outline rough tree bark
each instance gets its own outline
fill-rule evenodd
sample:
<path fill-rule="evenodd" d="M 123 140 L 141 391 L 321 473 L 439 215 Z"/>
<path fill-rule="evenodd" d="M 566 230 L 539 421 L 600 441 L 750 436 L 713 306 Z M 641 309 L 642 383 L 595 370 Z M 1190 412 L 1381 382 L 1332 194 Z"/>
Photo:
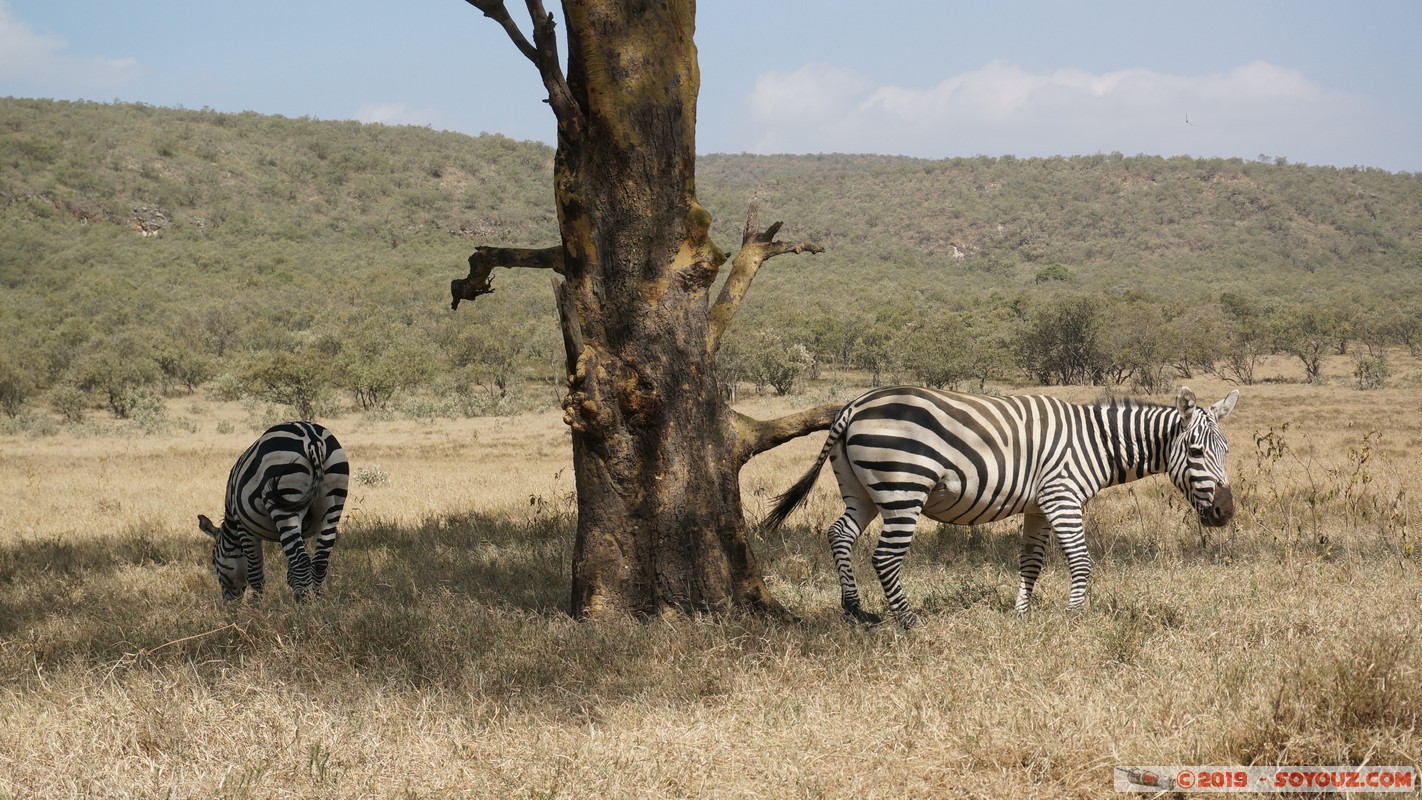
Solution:
<path fill-rule="evenodd" d="M 490 272 L 498 266 L 549 269 L 565 278 L 555 284 L 567 358 L 569 391 L 564 400 L 564 421 L 571 427 L 578 510 L 570 612 L 579 617 L 640 616 L 750 609 L 788 617 L 788 613 L 768 592 L 748 538 L 738 482 L 739 469 L 755 454 L 830 424 L 838 406 L 824 406 L 777 420 L 755 421 L 732 410 L 721 396 L 715 368 L 716 350 L 761 264 L 779 254 L 823 251 L 815 243 L 777 243 L 778 222 L 761 232 L 752 207 L 740 250 L 716 302 L 709 302 L 709 291 L 728 256 L 709 239 L 711 216 L 696 200 L 694 138 L 699 76 L 694 30 L 695 1 L 635 2 L 624 0 L 564 0 L 568 49 L 567 75 L 561 70 L 553 20 L 538 0 L 526 0 L 533 23 L 530 43 L 499 0 L 466 0 L 496 22 L 539 71 L 558 125 L 554 183 L 562 244 L 540 249 L 480 247 L 470 256 L 468 277 L 452 281 L 453 307 L 493 291 Z"/>

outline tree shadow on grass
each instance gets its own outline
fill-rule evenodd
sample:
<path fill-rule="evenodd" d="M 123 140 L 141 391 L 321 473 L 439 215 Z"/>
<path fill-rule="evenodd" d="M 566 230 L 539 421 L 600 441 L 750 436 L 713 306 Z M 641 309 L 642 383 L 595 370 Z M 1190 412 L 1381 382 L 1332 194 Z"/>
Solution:
<path fill-rule="evenodd" d="M 651 696 L 664 703 L 700 702 L 732 693 L 736 675 L 759 664 L 780 670 L 786 649 L 806 651 L 813 659 L 837 662 L 854 634 L 828 617 L 803 629 L 748 615 L 582 624 L 566 613 L 575 522 L 570 516 L 537 515 L 522 520 L 506 515 L 443 515 L 413 524 L 358 519 L 345 528 L 335 551 L 327 590 L 318 598 L 298 605 L 285 585 L 281 554 L 271 546 L 268 590 L 262 602 L 222 603 L 202 537 L 126 530 L 105 538 L 57 544 L 23 543 L 0 550 L 0 611 L 5 629 L 0 641 L 0 684 L 21 692 L 42 691 L 60 674 L 86 691 L 103 684 L 181 686 L 244 703 L 253 686 L 269 686 L 338 704 L 376 690 L 431 692 L 476 714 L 532 709 L 570 719 L 592 718 L 605 706 Z"/>
<path fill-rule="evenodd" d="M 67 614 L 86 601 L 94 583 L 112 581 L 120 573 L 137 568 L 158 568 L 191 563 L 198 552 L 176 537 L 154 535 L 161 526 L 147 521 L 136 521 L 115 531 L 112 535 L 23 540 L 0 545 L 0 639 L 10 638 L 49 616 Z"/>
<path fill-rule="evenodd" d="M 209 540 L 197 531 L 174 533 L 140 520 L 105 536 L 22 541 L 0 545 L 0 662 L 19 660 L 19 672 L 79 661 L 119 662 L 129 657 L 156 654 L 212 659 L 249 650 L 255 634 L 265 631 L 280 641 L 331 637 L 353 644 L 347 655 L 368 663 L 380 662 L 402 643 L 419 642 L 421 631 L 449 627 L 484 614 L 512 612 L 517 619 L 565 614 L 574 530 L 572 518 L 548 515 L 520 521 L 505 515 L 461 514 L 433 517 L 412 525 L 366 519 L 345 525 L 333 554 L 326 592 L 311 602 L 297 605 L 285 583 L 286 561 L 275 543 L 266 544 L 267 584 L 264 599 L 223 603 L 209 564 Z M 383 631 L 363 655 L 358 636 Z"/>
<path fill-rule="evenodd" d="M 344 526 L 333 554 L 328 593 L 354 592 L 366 596 L 400 596 L 435 590 L 452 591 L 489 604 L 543 613 L 565 605 L 575 521 L 568 517 L 547 515 L 520 521 L 501 515 L 470 514 L 434 516 L 411 526 L 377 519 Z M 163 531 L 160 524 L 137 521 L 107 536 L 29 540 L 0 545 L 0 584 L 27 591 L 0 591 L 0 634 L 11 633 L 33 620 L 65 611 L 92 581 L 119 573 L 158 567 L 195 568 L 207 575 L 210 541 L 193 528 L 192 535 Z M 264 545 L 267 575 L 266 595 L 285 594 L 285 559 L 275 542 Z M 215 578 L 210 589 L 217 594 Z"/>
<path fill-rule="evenodd" d="M 432 593 L 453 594 L 477 604 L 538 614 L 565 612 L 568 606 L 572 552 L 577 522 L 569 515 L 544 514 L 518 521 L 505 514 L 470 513 L 431 516 L 412 526 L 381 520 L 365 520 L 344 530 L 332 563 L 332 594 L 354 593 L 369 599 L 397 602 Z"/>

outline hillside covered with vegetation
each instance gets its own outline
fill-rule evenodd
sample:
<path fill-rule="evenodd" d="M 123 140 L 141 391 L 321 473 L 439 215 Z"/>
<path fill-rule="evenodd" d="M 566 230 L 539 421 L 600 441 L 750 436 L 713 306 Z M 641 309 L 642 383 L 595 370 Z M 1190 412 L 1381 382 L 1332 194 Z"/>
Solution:
<path fill-rule="evenodd" d="M 197 389 L 315 411 L 335 407 L 404 410 L 422 415 L 472 414 L 509 406 L 511 394 L 551 403 L 559 389 L 560 346 L 547 274 L 498 271 L 493 295 L 451 313 L 447 288 L 476 244 L 543 246 L 556 242 L 549 147 L 493 135 L 474 137 L 426 129 L 149 107 L 0 98 L 0 406 L 9 416 L 43 413 L 76 422 L 95 412 L 130 417 L 156 413 L 158 397 Z M 882 156 L 705 156 L 698 165 L 698 194 L 717 221 L 712 235 L 724 249 L 736 249 L 747 204 L 757 197 L 765 220 L 785 220 L 781 238 L 815 240 L 826 253 L 778 261 L 760 275 L 723 356 L 724 377 L 787 392 L 824 369 L 861 369 L 875 379 L 973 387 L 994 383 L 1098 383 L 1150 391 L 1202 371 L 1249 383 L 1262 356 L 1288 353 L 1314 378 L 1322 356 L 1353 353 L 1360 388 L 1393 381 L 1385 354 L 1390 347 L 1422 348 L 1422 175 L 1290 164 L 1263 156 L 1253 161 L 1109 155 L 1049 159 L 965 158 L 934 161 Z"/>

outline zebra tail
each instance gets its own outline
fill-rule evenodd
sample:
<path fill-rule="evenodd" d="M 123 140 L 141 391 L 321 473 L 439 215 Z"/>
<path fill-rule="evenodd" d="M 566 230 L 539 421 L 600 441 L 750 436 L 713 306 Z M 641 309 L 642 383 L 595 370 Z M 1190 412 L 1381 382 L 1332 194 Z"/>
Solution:
<path fill-rule="evenodd" d="M 774 530 L 780 527 L 788 516 L 806 501 L 810 490 L 816 482 L 824 462 L 822 457 L 789 489 L 776 497 L 776 504 L 763 520 L 761 524 L 765 530 Z"/>
<path fill-rule="evenodd" d="M 324 465 L 321 459 L 308 457 L 307 461 L 310 468 L 309 488 L 306 493 L 293 499 L 286 499 L 280 490 L 280 476 L 273 476 L 267 497 L 271 498 L 270 502 L 272 508 L 292 513 L 303 511 L 311 506 L 321 489 L 324 478 Z M 299 459 L 293 459 L 293 464 Z"/>
<path fill-rule="evenodd" d="M 777 496 L 775 505 L 760 524 L 764 530 L 774 530 L 781 526 L 791 513 L 804 504 L 826 460 L 846 428 L 853 409 L 852 405 L 844 408 L 839 414 L 830 428 L 830 432 L 818 458 L 811 468 L 792 486 L 785 492 Z"/>

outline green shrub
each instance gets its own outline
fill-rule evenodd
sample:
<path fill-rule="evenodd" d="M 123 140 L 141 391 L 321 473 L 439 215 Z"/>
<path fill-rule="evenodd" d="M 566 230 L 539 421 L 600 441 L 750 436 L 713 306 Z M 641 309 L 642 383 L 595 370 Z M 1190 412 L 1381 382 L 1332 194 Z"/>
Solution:
<path fill-rule="evenodd" d="M 67 424 L 76 424 L 83 422 L 88 402 L 88 398 L 86 394 L 76 387 L 69 385 L 61 385 L 52 389 L 49 395 L 50 407 L 59 414 L 63 422 Z"/>
<path fill-rule="evenodd" d="M 257 359 L 248 370 L 245 380 L 248 393 L 266 402 L 291 408 L 302 420 L 314 420 L 320 411 L 330 408 L 330 371 L 322 355 L 308 350 L 300 353 L 283 352 L 269 353 Z"/>
<path fill-rule="evenodd" d="M 1060 265 L 1054 265 L 1042 269 L 1036 274 L 1035 283 L 1040 284 L 1056 282 L 1069 282 L 1073 280 L 1075 276 L 1070 269 Z"/>
<path fill-rule="evenodd" d="M 20 368 L 9 358 L 0 355 L 0 409 L 10 418 L 16 417 L 36 389 L 34 377 L 27 371 Z"/>
<path fill-rule="evenodd" d="M 36 438 L 56 435 L 60 430 L 58 425 L 50 415 L 36 409 L 25 409 L 19 413 L 0 422 L 0 431 L 8 435 L 25 435 Z"/>
<path fill-rule="evenodd" d="M 247 387 L 241 378 L 230 373 L 223 373 L 212 380 L 208 385 L 208 393 L 214 400 L 233 402 L 243 399 Z"/>
<path fill-rule="evenodd" d="M 159 395 L 150 391 L 139 391 L 126 400 L 126 406 L 129 410 L 129 417 L 140 431 L 145 435 L 152 435 L 166 432 L 170 427 L 170 422 L 165 405 Z"/>
<path fill-rule="evenodd" d="M 1356 359 L 1355 368 L 1353 373 L 1356 387 L 1361 390 L 1382 389 L 1391 373 L 1389 365 L 1385 355 L 1378 356 L 1362 356 Z"/>

